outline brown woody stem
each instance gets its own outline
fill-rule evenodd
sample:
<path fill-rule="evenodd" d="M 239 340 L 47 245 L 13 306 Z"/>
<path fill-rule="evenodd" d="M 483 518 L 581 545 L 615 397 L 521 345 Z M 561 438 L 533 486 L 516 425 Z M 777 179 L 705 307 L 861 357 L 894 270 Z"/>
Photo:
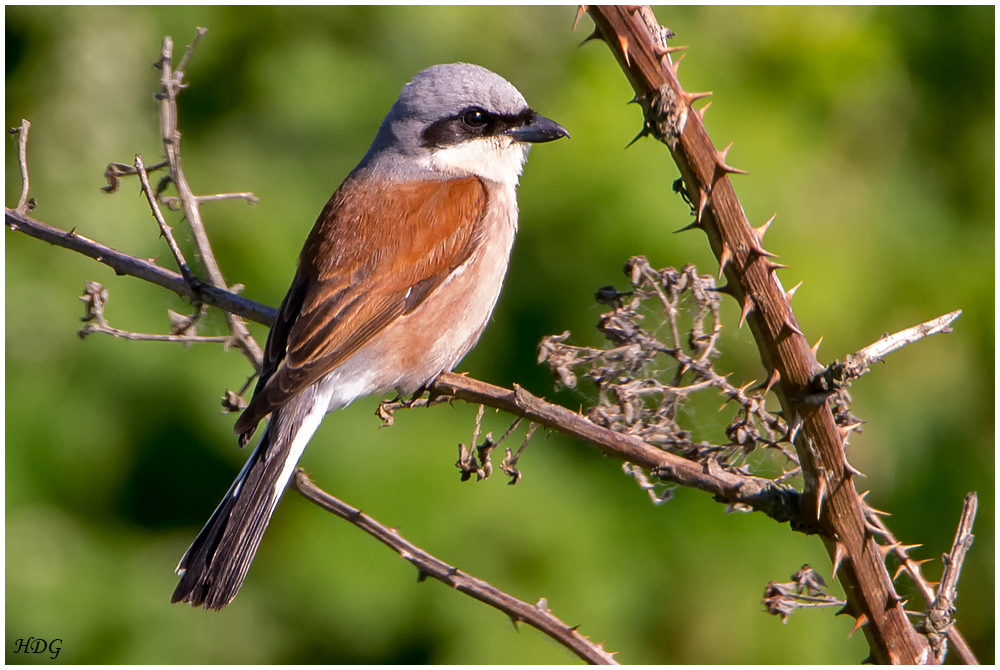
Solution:
<path fill-rule="evenodd" d="M 611 653 L 604 650 L 601 644 L 594 643 L 580 634 L 575 627 L 569 626 L 550 613 L 543 598 L 535 606 L 508 595 L 489 584 L 447 564 L 406 540 L 397 530 L 384 526 L 362 512 L 339 500 L 317 487 L 300 468 L 294 478 L 294 485 L 305 498 L 322 508 L 348 521 L 373 536 L 415 566 L 419 572 L 418 581 L 431 577 L 507 614 L 515 624 L 523 621 L 557 641 L 586 662 L 601 665 L 618 665 Z"/>
<path fill-rule="evenodd" d="M 739 171 L 726 164 L 726 151 L 717 151 L 692 103 L 707 94 L 690 93 L 682 89 L 662 30 L 657 30 L 648 6 L 591 6 L 587 8 L 596 25 L 595 34 L 606 42 L 632 85 L 645 113 L 644 132 L 666 143 L 678 167 L 696 218 L 693 226 L 704 231 L 727 279 L 730 294 L 739 301 L 756 340 L 764 368 L 779 378 L 774 389 L 792 426 L 801 423 L 795 442 L 805 484 L 800 523 L 816 518 L 830 555 L 843 557 L 839 574 L 853 615 L 869 624 L 863 627 L 875 661 L 885 663 L 921 663 L 930 660 L 930 644 L 910 623 L 881 558 L 873 534 L 867 530 L 863 508 L 845 460 L 843 438 L 828 404 L 805 402 L 811 381 L 824 368 L 818 363 L 795 318 L 788 296 L 775 274 L 776 266 L 762 246 L 762 235 L 749 224 L 728 175 Z"/>

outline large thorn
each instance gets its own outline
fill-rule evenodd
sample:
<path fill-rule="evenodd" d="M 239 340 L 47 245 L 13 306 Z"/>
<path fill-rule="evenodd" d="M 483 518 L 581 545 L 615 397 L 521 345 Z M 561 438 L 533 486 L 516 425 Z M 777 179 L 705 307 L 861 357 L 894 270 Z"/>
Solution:
<path fill-rule="evenodd" d="M 817 505 L 816 520 L 820 519 L 824 502 L 827 495 L 827 484 L 825 474 L 821 472 L 818 479 L 817 492 Z"/>
<path fill-rule="evenodd" d="M 676 233 L 684 232 L 695 229 L 703 229 L 703 227 L 699 221 L 697 219 L 691 223 L 673 232 Z"/>
<path fill-rule="evenodd" d="M 718 278 L 721 279 L 724 273 L 726 267 L 733 259 L 733 255 L 731 249 L 727 244 L 723 243 L 719 261 L 719 269 Z"/>
<path fill-rule="evenodd" d="M 678 75 L 679 67 L 683 59 L 686 54 L 681 54 L 677 59 L 672 61 L 671 68 L 676 78 Z"/>
<path fill-rule="evenodd" d="M 726 158 L 733 144 L 732 142 L 722 150 L 716 152 L 716 165 L 718 170 L 725 174 L 730 174 L 732 173 L 748 175 L 746 171 L 732 167 L 726 163 Z"/>
<path fill-rule="evenodd" d="M 844 471 L 851 477 L 857 476 L 862 477 L 867 477 L 864 473 L 859 470 L 851 465 L 845 457 L 843 463 Z"/>
<path fill-rule="evenodd" d="M 587 7 L 586 5 L 579 5 L 577 11 L 574 21 L 573 28 L 574 32 L 579 22 L 580 18 L 583 16 L 586 11 Z"/>
<path fill-rule="evenodd" d="M 863 425 L 863 421 L 859 421 L 849 425 L 843 426 L 839 428 L 842 439 L 845 440 L 847 439 L 849 435 Z"/>
<path fill-rule="evenodd" d="M 845 615 L 853 617 L 857 616 L 855 612 L 857 607 L 852 603 L 848 601 L 840 609 L 835 612 L 834 616 L 841 616 Z"/>
<path fill-rule="evenodd" d="M 628 51 L 628 39 L 624 36 L 619 36 L 619 41 L 620 45 L 626 65 L 629 66 L 631 65 Z"/>
<path fill-rule="evenodd" d="M 658 44 L 654 44 L 653 47 L 654 54 L 661 56 L 673 53 L 679 51 L 687 49 L 688 47 L 687 45 L 681 46 L 662 46 Z"/>
<path fill-rule="evenodd" d="M 803 282 L 804 281 L 800 281 L 794 286 L 786 291 L 786 296 L 790 302 L 792 298 L 793 298 L 798 289 L 802 286 Z"/>
<path fill-rule="evenodd" d="M 753 389 L 756 390 L 763 390 L 763 395 L 766 395 L 770 391 L 780 378 L 780 373 L 776 368 L 772 368 L 766 380 Z"/>
<path fill-rule="evenodd" d="M 696 215 L 696 219 L 701 225 L 703 213 L 708 202 L 708 193 L 704 187 L 701 187 L 699 191 L 699 202 Z"/>
<path fill-rule="evenodd" d="M 701 120 L 704 121 L 705 113 L 711 105 L 713 103 L 710 101 L 700 108 L 697 112 Z"/>
<path fill-rule="evenodd" d="M 801 336 L 803 335 L 803 331 L 799 328 L 790 315 L 785 318 L 784 326 L 794 333 Z"/>
<path fill-rule="evenodd" d="M 819 348 L 823 340 L 823 336 L 820 337 L 812 347 L 811 346 L 811 351 L 814 357 L 816 357 L 818 353 Z"/>
<path fill-rule="evenodd" d="M 899 545 L 898 541 L 891 544 L 880 545 L 876 545 L 878 552 L 881 554 L 883 562 L 888 555 L 894 551 Z"/>
<path fill-rule="evenodd" d="M 833 565 L 832 578 L 836 579 L 838 573 L 845 555 L 846 549 L 843 543 L 837 541 L 835 544 L 833 560 Z"/>
<path fill-rule="evenodd" d="M 792 418 L 792 422 L 788 429 L 788 443 L 794 444 L 796 438 L 803 425 L 803 419 L 796 412 Z"/>
<path fill-rule="evenodd" d="M 688 106 L 689 106 L 694 102 L 700 99 L 708 97 L 714 94 L 711 92 L 702 92 L 690 93 L 685 91 L 681 93 L 681 97 Z"/>
<path fill-rule="evenodd" d="M 764 237 L 770 226 L 776 218 L 776 213 L 763 224 L 755 229 L 758 239 L 762 242 Z"/>
<path fill-rule="evenodd" d="M 738 329 L 741 329 L 748 315 L 753 309 L 753 300 L 750 294 L 746 293 L 744 296 L 740 319 L 738 325 Z"/>
<path fill-rule="evenodd" d="M 602 33 L 600 32 L 599 28 L 595 27 L 592 33 L 585 38 L 578 46 L 581 47 L 589 42 L 597 40 L 604 42 L 606 42 L 606 40 Z"/>
<path fill-rule="evenodd" d="M 868 617 L 863 613 L 857 617 L 854 626 L 848 636 L 849 640 L 860 628 L 868 623 Z"/>
<path fill-rule="evenodd" d="M 644 125 L 643 129 L 639 133 L 636 137 L 631 140 L 625 147 L 625 149 L 629 148 L 639 140 L 645 137 L 650 135 L 649 125 Z"/>
<path fill-rule="evenodd" d="M 891 514 L 885 511 L 870 507 L 868 507 L 867 510 L 868 513 L 878 516 L 891 516 Z"/>
<path fill-rule="evenodd" d="M 726 294 L 735 298 L 736 296 L 735 292 L 732 287 L 728 282 L 727 284 L 721 287 L 713 287 L 706 290 L 714 291 L 718 293 Z"/>

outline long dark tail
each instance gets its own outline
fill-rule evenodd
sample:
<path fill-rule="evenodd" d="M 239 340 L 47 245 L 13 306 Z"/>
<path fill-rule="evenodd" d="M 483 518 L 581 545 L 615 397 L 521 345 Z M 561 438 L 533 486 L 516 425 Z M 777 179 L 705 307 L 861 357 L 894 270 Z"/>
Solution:
<path fill-rule="evenodd" d="M 184 602 L 218 611 L 234 599 L 242 584 L 282 493 L 306 444 L 318 426 L 326 410 L 303 412 L 287 405 L 274 413 L 259 443 L 233 484 L 209 520 L 180 561 L 176 570 L 181 579 L 172 596 L 171 603 Z"/>

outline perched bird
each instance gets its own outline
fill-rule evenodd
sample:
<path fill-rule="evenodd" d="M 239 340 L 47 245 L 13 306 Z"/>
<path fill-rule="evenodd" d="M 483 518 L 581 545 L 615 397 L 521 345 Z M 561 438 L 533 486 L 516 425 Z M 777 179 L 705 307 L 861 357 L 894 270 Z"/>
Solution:
<path fill-rule="evenodd" d="M 262 370 L 250 402 L 234 426 L 241 446 L 247 444 L 261 419 L 270 417 L 258 444 L 228 492 L 176 568 L 181 578 L 171 600 L 218 610 L 230 603 L 240 589 L 269 521 L 303 451 L 326 414 L 363 397 L 387 392 L 414 393 L 457 364 L 481 336 L 498 298 L 517 226 L 516 188 L 531 144 L 569 137 L 559 124 L 532 111 L 514 85 L 481 66 L 458 63 L 429 67 L 406 84 L 380 126 L 369 150 L 322 210 L 301 252 L 298 267 L 267 339 Z"/>

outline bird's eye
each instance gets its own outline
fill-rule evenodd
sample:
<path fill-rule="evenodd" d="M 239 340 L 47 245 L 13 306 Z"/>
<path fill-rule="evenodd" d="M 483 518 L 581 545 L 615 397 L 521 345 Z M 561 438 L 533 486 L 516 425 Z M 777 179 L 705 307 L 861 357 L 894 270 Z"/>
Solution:
<path fill-rule="evenodd" d="M 480 109 L 474 108 L 465 111 L 461 117 L 462 122 L 469 127 L 478 129 L 485 127 L 490 119 L 488 114 Z"/>

